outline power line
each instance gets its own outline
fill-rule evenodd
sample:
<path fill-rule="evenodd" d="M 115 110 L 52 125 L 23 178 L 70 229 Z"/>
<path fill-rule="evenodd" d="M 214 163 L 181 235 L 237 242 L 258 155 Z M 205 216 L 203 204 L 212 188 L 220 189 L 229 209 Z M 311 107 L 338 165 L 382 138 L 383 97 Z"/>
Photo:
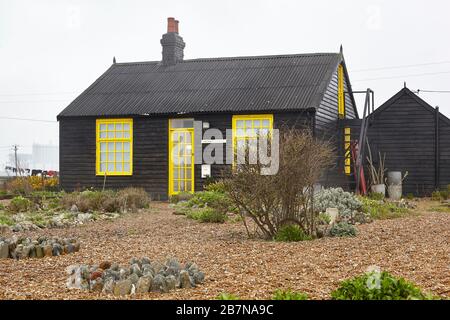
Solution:
<path fill-rule="evenodd" d="M 441 72 L 437 72 L 427 73 L 415 74 L 403 75 L 387 77 L 368 78 L 364 79 L 358 79 L 351 82 L 359 82 L 366 81 L 379 80 L 390 79 L 405 78 L 410 77 L 425 76 L 443 74 L 449 74 L 450 72 L 450 71 L 445 71 Z"/>
<path fill-rule="evenodd" d="M 0 119 L 14 120 L 29 121 L 40 122 L 57 123 L 57 121 L 51 120 L 36 119 L 26 118 L 7 117 L 6 117 L 0 117 Z"/>
<path fill-rule="evenodd" d="M 436 65 L 445 64 L 449 64 L 450 62 L 450 61 L 442 61 L 440 62 L 434 62 L 417 64 L 403 65 L 392 66 L 384 67 L 368 68 L 362 69 L 352 70 L 352 74 L 354 72 L 356 72 L 372 71 L 383 70 L 398 69 L 416 67 L 425 66 Z"/>
<path fill-rule="evenodd" d="M 9 100 L 2 100 L 4 101 L 0 101 L 0 103 L 40 103 L 57 102 L 67 102 L 67 100 L 13 100 L 7 101 Z"/>
<path fill-rule="evenodd" d="M 414 92 L 418 93 L 422 92 L 429 93 L 450 93 L 450 90 L 428 90 L 418 89 Z"/>
<path fill-rule="evenodd" d="M 13 94 L 5 93 L 0 93 L 0 96 L 38 96 L 55 95 L 59 95 L 74 94 L 78 92 L 49 92 L 47 93 L 11 93 Z"/>

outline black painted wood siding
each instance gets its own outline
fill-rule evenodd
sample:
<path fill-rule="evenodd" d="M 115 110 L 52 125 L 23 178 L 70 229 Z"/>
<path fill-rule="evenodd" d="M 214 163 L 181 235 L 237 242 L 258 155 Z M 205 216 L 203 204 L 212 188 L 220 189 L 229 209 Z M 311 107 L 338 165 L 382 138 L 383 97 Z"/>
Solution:
<path fill-rule="evenodd" d="M 331 141 L 335 149 L 336 158 L 335 165 L 331 166 L 324 174 L 321 179 L 320 183 L 327 187 L 335 187 L 339 186 L 348 189 L 350 180 L 344 173 L 344 153 L 343 134 L 340 123 L 338 119 L 338 74 L 336 70 L 324 94 L 324 96 L 316 113 L 315 122 L 315 135 L 320 138 Z M 345 119 L 352 119 L 356 118 L 355 107 L 348 91 L 348 81 L 344 76 Z"/>
<path fill-rule="evenodd" d="M 168 162 L 167 158 L 168 140 L 168 119 L 133 118 L 133 176 L 107 176 L 105 186 L 109 189 L 118 189 L 131 186 L 145 188 L 154 199 L 163 199 L 167 197 L 168 183 Z M 103 186 L 104 176 L 96 176 L 96 118 L 81 118 L 69 119 L 65 118 L 60 120 L 60 182 L 63 189 L 68 191 L 93 187 L 100 190 Z"/>
<path fill-rule="evenodd" d="M 131 186 L 144 188 L 155 199 L 167 200 L 168 194 L 168 117 L 162 117 L 154 118 L 146 117 L 133 118 L 133 176 L 107 176 L 105 187 L 109 189 L 119 189 Z M 79 118 L 66 118 L 60 119 L 60 182 L 63 189 L 69 191 L 88 188 L 102 189 L 104 181 L 104 176 L 96 176 L 96 118 Z M 268 112 L 274 114 L 274 127 L 279 128 L 285 125 L 312 129 L 314 113 L 305 111 L 301 112 L 278 113 Z M 226 129 L 232 129 L 232 114 L 217 114 L 183 115 L 183 118 L 193 117 L 194 119 L 209 122 L 211 128 L 218 128 L 226 138 Z M 203 185 L 206 180 L 201 178 L 201 165 L 195 165 L 194 173 L 195 179 L 195 191 L 203 190 Z M 212 164 L 211 171 L 213 177 L 219 177 L 226 165 Z"/>

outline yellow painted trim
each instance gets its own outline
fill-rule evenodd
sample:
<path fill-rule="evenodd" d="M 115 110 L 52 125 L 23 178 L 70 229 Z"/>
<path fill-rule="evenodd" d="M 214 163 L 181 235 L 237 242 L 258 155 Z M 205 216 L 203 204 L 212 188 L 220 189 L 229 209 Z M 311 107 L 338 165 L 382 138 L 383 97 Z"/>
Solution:
<path fill-rule="evenodd" d="M 232 118 L 232 130 L 233 152 L 233 165 L 234 165 L 237 146 L 237 136 L 236 132 L 237 128 L 237 121 L 253 120 L 252 121 L 252 129 L 254 128 L 253 123 L 254 120 L 269 120 L 269 134 L 273 129 L 273 114 L 255 114 L 251 115 L 233 115 Z M 246 140 L 250 139 L 249 138 L 245 136 L 239 138 Z"/>
<path fill-rule="evenodd" d="M 345 126 L 344 131 L 344 168 L 346 176 L 351 174 L 351 153 L 350 149 L 351 135 L 351 128 Z"/>
<path fill-rule="evenodd" d="M 195 157 L 194 159 L 195 151 L 195 139 L 194 128 L 171 128 L 171 120 L 183 120 L 179 118 L 174 119 L 168 119 L 168 144 L 169 148 L 168 150 L 169 154 L 168 159 L 168 167 L 169 175 L 168 192 L 169 196 L 171 196 L 180 193 L 180 191 L 175 191 L 173 183 L 173 168 L 172 164 L 173 160 L 172 152 L 173 148 L 172 133 L 175 132 L 187 132 L 191 134 L 191 155 L 192 153 L 191 160 L 191 189 L 190 193 L 195 193 L 195 174 L 194 176 L 195 168 Z M 185 177 L 183 180 L 187 180 Z M 185 173 L 186 175 L 186 168 Z"/>
<path fill-rule="evenodd" d="M 104 176 L 105 174 L 108 176 L 131 176 L 133 173 L 133 119 L 129 118 L 125 119 L 97 119 L 96 122 L 96 176 Z M 100 166 L 100 143 L 102 142 L 106 143 L 110 142 L 114 142 L 114 154 L 115 152 L 115 142 L 129 142 L 130 146 L 130 158 L 129 162 L 130 166 L 130 171 L 101 171 Z M 128 124 L 130 128 L 130 134 L 128 138 L 107 138 L 100 138 L 100 125 L 105 124 L 107 125 L 112 123 L 113 124 L 121 123 L 124 124 Z M 122 170 L 125 162 L 122 157 Z M 115 158 L 113 162 L 116 166 L 116 162 Z M 108 151 L 105 153 L 108 154 Z M 108 161 L 105 162 L 108 163 Z"/>
<path fill-rule="evenodd" d="M 340 64 L 338 68 L 338 116 L 341 120 L 345 118 L 345 108 L 344 87 L 344 69 L 342 64 Z"/>

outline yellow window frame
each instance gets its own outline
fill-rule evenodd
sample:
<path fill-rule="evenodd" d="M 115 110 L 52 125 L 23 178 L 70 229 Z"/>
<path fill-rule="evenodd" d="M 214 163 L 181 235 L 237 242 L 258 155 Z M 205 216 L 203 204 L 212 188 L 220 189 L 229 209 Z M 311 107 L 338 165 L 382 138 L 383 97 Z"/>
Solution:
<path fill-rule="evenodd" d="M 169 172 L 169 182 L 168 186 L 169 190 L 168 189 L 169 196 L 175 195 L 180 193 L 181 191 L 174 190 L 174 169 L 172 164 L 173 160 L 173 155 L 172 153 L 174 145 L 172 138 L 172 133 L 175 132 L 183 133 L 187 132 L 191 134 L 191 154 L 192 152 L 191 161 L 191 191 L 182 191 L 184 192 L 195 193 L 195 177 L 194 173 L 195 165 L 195 160 L 194 156 L 195 152 L 195 141 L 194 128 L 192 127 L 186 128 L 188 127 L 182 128 L 172 128 L 171 123 L 172 120 L 192 120 L 190 119 L 175 118 L 168 120 L 168 128 L 169 136 L 168 134 L 169 156 L 168 170 Z M 184 172 L 185 170 L 183 181 L 185 182 L 190 180 L 186 178 L 186 164 L 184 168 Z"/>
<path fill-rule="evenodd" d="M 250 129 L 246 127 L 246 121 L 251 121 L 251 129 L 264 129 L 268 129 L 269 135 L 273 129 L 273 114 L 254 114 L 252 115 L 233 115 L 232 120 L 232 129 L 233 151 L 233 166 L 235 163 L 235 157 L 237 149 L 237 144 L 238 140 L 244 140 L 244 141 L 256 138 L 257 137 L 251 137 L 246 135 L 238 136 L 237 131 L 238 129 L 242 129 L 244 133 L 248 129 Z M 257 127 L 254 126 L 254 120 L 261 120 L 261 125 Z M 262 125 L 262 121 L 266 121 L 264 120 L 269 120 L 269 124 L 268 128 Z M 239 121 L 244 121 L 244 126 L 238 128 L 237 123 Z"/>
<path fill-rule="evenodd" d="M 344 170 L 346 175 L 350 175 L 351 173 L 351 152 L 350 148 L 351 140 L 351 128 L 349 127 L 345 127 L 344 130 Z"/>
<path fill-rule="evenodd" d="M 338 116 L 341 120 L 345 118 L 345 107 L 344 86 L 344 68 L 342 64 L 341 63 L 338 67 Z"/>
<path fill-rule="evenodd" d="M 133 119 L 129 118 L 123 119 L 113 118 L 115 119 L 96 119 L 96 175 L 119 176 L 131 176 L 133 172 Z M 115 149 L 111 152 L 114 154 L 114 160 L 109 162 L 108 158 L 109 150 L 106 151 L 106 161 L 102 161 L 106 164 L 105 171 L 101 171 L 101 143 L 113 143 Z M 116 161 L 116 142 L 129 142 L 129 152 L 130 156 L 128 161 L 125 161 L 123 155 L 124 151 L 122 148 L 122 160 L 120 161 Z M 101 125 L 106 125 L 107 129 L 110 124 L 114 124 L 114 131 L 106 129 L 106 137 L 101 137 Z M 124 137 L 126 132 L 123 128 L 125 124 L 129 124 L 129 137 Z M 114 163 L 114 171 L 108 171 L 108 163 Z M 116 171 L 116 165 L 120 162 L 122 163 L 122 171 Z M 124 164 L 129 162 L 129 170 L 124 172 Z M 122 130 L 116 130 L 116 125 L 122 124 Z M 114 137 L 108 137 L 108 132 L 114 132 Z M 117 133 L 121 133 L 122 137 L 116 137 Z"/>

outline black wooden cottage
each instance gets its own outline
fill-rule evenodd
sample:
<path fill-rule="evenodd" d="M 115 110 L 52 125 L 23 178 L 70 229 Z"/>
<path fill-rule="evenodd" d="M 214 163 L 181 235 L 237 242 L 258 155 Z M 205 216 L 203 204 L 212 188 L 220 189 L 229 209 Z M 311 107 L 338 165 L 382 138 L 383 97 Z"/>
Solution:
<path fill-rule="evenodd" d="M 335 53 L 322 53 L 222 58 L 183 59 L 184 40 L 178 35 L 178 21 L 168 18 L 168 32 L 162 36 L 162 61 L 122 63 L 113 63 L 110 68 L 58 115 L 60 130 L 60 184 L 66 190 L 88 187 L 122 188 L 128 186 L 144 187 L 155 199 L 166 199 L 169 195 L 184 191 L 201 190 L 205 180 L 201 176 L 201 165 L 175 165 L 171 150 L 179 144 L 187 152 L 177 155 L 182 158 L 194 156 L 192 119 L 202 121 L 207 127 L 220 129 L 225 134 L 225 129 L 233 129 L 234 135 L 239 125 L 255 128 L 280 128 L 283 124 L 309 127 L 316 136 L 342 136 L 338 119 L 352 119 L 358 116 L 342 51 Z M 323 185 L 347 185 L 350 166 L 348 154 L 345 161 L 343 148 L 338 148 L 337 164 L 325 174 Z M 218 175 L 222 165 L 211 165 L 211 177 Z M 235 142 L 234 138 L 227 140 L 227 144 Z"/>
<path fill-rule="evenodd" d="M 447 117 L 440 113 L 438 108 L 434 108 L 405 86 L 401 90 L 375 110 L 368 118 L 369 123 L 367 135 L 375 163 L 378 164 L 378 151 L 386 156 L 385 165 L 388 171 L 408 171 L 408 175 L 403 183 L 403 194 L 411 193 L 417 196 L 430 195 L 433 190 L 447 187 L 450 182 L 450 121 Z M 351 140 L 358 139 L 361 121 L 360 119 L 340 121 L 340 125 L 351 129 Z"/>

